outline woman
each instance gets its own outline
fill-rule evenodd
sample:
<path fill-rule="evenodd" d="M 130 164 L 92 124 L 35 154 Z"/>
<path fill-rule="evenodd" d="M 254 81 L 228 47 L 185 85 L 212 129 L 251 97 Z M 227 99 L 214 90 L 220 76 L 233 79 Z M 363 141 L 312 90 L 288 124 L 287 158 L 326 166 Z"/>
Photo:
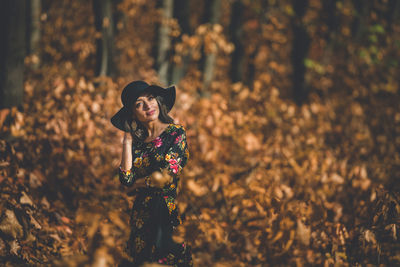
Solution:
<path fill-rule="evenodd" d="M 134 266 L 138 266 L 145 262 L 154 262 L 176 266 L 192 266 L 190 247 L 184 244 L 177 244 L 172 239 L 172 229 L 182 223 L 175 202 L 177 188 L 180 174 L 188 159 L 189 154 L 187 146 L 185 129 L 180 125 L 174 124 L 172 119 L 168 114 L 175 102 L 175 87 L 164 88 L 146 83 L 142 81 L 133 81 L 124 88 L 121 96 L 123 108 L 115 114 L 111 120 L 112 124 L 119 129 L 125 131 L 123 142 L 122 160 L 119 170 L 119 177 L 122 184 L 136 187 L 136 198 L 132 210 L 130 222 L 131 232 L 128 244 L 129 251 L 134 261 Z"/>

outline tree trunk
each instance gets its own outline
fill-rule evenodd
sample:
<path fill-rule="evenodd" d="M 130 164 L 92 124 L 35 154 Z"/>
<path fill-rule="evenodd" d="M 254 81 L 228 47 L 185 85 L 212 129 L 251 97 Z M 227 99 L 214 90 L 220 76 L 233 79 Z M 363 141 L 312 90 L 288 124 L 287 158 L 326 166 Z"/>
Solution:
<path fill-rule="evenodd" d="M 114 27 L 113 25 L 112 4 L 111 0 L 93 0 L 93 7 L 95 18 L 95 23 L 96 31 L 101 32 L 101 38 L 97 39 L 96 62 L 96 74 L 99 76 L 105 76 L 110 75 L 114 72 L 113 55 L 113 31 Z"/>
<path fill-rule="evenodd" d="M 389 31 L 393 31 L 393 25 L 399 24 L 400 20 L 400 1 L 396 0 L 389 0 L 389 2 L 387 6 L 388 7 L 387 14 L 388 27 Z"/>
<path fill-rule="evenodd" d="M 175 0 L 174 7 L 174 16 L 177 20 L 181 29 L 181 35 L 185 34 L 189 35 L 191 34 L 190 19 L 189 21 L 190 15 L 190 0 Z M 173 84 L 177 84 L 184 76 L 186 72 L 189 62 L 189 55 L 183 55 L 181 64 L 173 64 L 172 69 L 171 79 L 170 79 Z"/>
<path fill-rule="evenodd" d="M 114 35 L 118 35 L 120 32 L 125 31 L 126 25 L 127 19 L 128 21 L 127 15 L 125 12 L 117 8 L 115 8 L 113 11 L 113 31 Z M 122 0 L 113 0 L 113 6 L 116 7 L 119 5 L 124 1 Z M 114 55 L 116 51 L 114 49 Z"/>
<path fill-rule="evenodd" d="M 331 37 L 332 34 L 336 32 L 338 25 L 338 23 L 336 13 L 336 4 L 337 0 L 325 0 L 321 3 L 323 4 L 322 15 L 322 19 L 327 27 L 327 31 L 324 36 L 328 43 L 330 41 Z"/>
<path fill-rule="evenodd" d="M 26 0 L 15 0 L 11 1 L 2 1 L 0 5 L 1 19 L 0 17 L 2 42 L 0 42 L 0 108 L 9 108 L 13 106 L 22 106 L 23 98 L 23 84 L 24 60 L 26 53 Z"/>
<path fill-rule="evenodd" d="M 210 53 L 206 55 L 205 54 L 205 58 L 203 68 L 203 86 L 206 90 L 209 87 L 214 77 L 214 71 L 216 59 L 216 53 Z M 205 18 L 209 17 L 209 22 L 212 24 L 216 24 L 219 22 L 220 12 L 221 0 L 208 0 L 206 6 Z"/>
<path fill-rule="evenodd" d="M 339 26 L 339 21 L 337 16 L 336 7 L 337 0 L 327 0 L 322 3 L 323 5 L 321 14 L 323 23 L 328 27 L 325 33 L 323 33 L 323 37 L 326 41 L 326 45 L 325 49 L 324 54 L 321 60 L 322 64 L 330 64 L 331 60 L 334 55 L 335 46 L 336 44 L 336 40 L 335 35 Z"/>
<path fill-rule="evenodd" d="M 253 85 L 256 75 L 256 67 L 255 60 L 257 55 L 259 51 L 259 45 L 257 45 L 252 52 L 252 54 L 251 52 L 248 57 L 247 76 L 246 74 L 245 79 L 244 83 L 248 86 L 249 86 L 250 90 L 253 90 Z"/>
<path fill-rule="evenodd" d="M 242 23 L 243 12 L 244 6 L 241 0 L 235 0 L 232 6 L 231 16 L 230 23 L 230 28 L 231 40 L 235 47 L 235 48 L 232 54 L 231 67 L 230 71 L 230 75 L 232 82 L 243 81 L 244 77 L 244 48 L 242 35 L 243 31 L 242 27 Z"/>
<path fill-rule="evenodd" d="M 157 57 L 156 64 L 160 81 L 162 85 L 167 85 L 169 82 L 168 76 L 170 64 L 169 63 L 170 57 L 169 57 L 171 46 L 170 31 L 170 27 L 166 23 L 162 22 L 159 30 L 158 45 Z M 164 0 L 162 8 L 162 19 L 171 19 L 173 15 L 173 7 L 174 5 L 173 0 Z"/>
<path fill-rule="evenodd" d="M 28 13 L 27 36 L 27 54 L 31 56 L 35 56 L 36 59 L 31 66 L 36 70 L 39 66 L 39 50 L 41 34 L 40 27 L 41 2 L 41 0 L 27 0 L 28 7 L 27 5 L 28 10 L 27 15 Z"/>
<path fill-rule="evenodd" d="M 372 6 L 371 1 L 353 0 L 354 7 L 356 11 L 356 14 L 352 24 L 352 32 L 353 38 L 354 36 L 356 40 L 360 40 L 360 39 L 365 32 L 367 27 L 366 22 L 369 15 L 369 12 Z"/>
<path fill-rule="evenodd" d="M 252 91 L 254 87 L 254 80 L 256 79 L 257 71 L 255 61 L 260 49 L 260 42 L 255 40 L 255 44 L 248 52 L 246 68 L 244 78 L 244 84 L 248 86 Z M 262 0 L 261 3 L 261 10 L 256 17 L 260 24 L 261 26 L 257 27 L 256 33 L 259 37 L 263 35 L 262 30 L 262 25 L 268 24 L 269 22 L 269 15 L 270 15 L 268 11 L 269 7 L 269 1 L 267 0 Z"/>
<path fill-rule="evenodd" d="M 291 58 L 292 60 L 293 72 L 292 76 L 293 86 L 293 94 L 295 102 L 300 106 L 308 97 L 308 91 L 307 87 L 305 83 L 305 77 L 306 69 L 304 61 L 307 56 L 309 48 L 310 42 L 310 38 L 304 25 L 302 22 L 302 18 L 306 11 L 308 4 L 308 0 L 292 0 L 293 7 L 295 14 L 292 20 L 293 36 L 293 45 Z"/>

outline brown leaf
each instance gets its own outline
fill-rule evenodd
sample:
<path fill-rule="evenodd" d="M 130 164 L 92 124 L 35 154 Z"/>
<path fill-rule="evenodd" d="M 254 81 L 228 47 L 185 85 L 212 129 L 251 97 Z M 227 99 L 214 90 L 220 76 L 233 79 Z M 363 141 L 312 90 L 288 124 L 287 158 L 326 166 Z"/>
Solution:
<path fill-rule="evenodd" d="M 34 225 L 35 228 L 38 229 L 42 229 L 42 227 L 34 217 L 29 213 L 30 219 L 31 224 Z"/>
<path fill-rule="evenodd" d="M 16 216 L 15 215 L 14 211 L 10 210 L 5 210 L 5 215 L 3 219 L 0 223 L 0 231 L 4 233 L 5 235 L 14 239 L 23 237 L 23 229 Z"/>
<path fill-rule="evenodd" d="M 17 240 L 14 240 L 9 243 L 10 247 L 10 253 L 17 256 L 18 254 L 19 256 L 19 251 L 21 248 Z"/>
<path fill-rule="evenodd" d="M 297 227 L 296 236 L 299 241 L 305 245 L 308 246 L 310 243 L 311 229 L 305 225 L 303 223 L 300 219 L 298 220 L 297 221 Z"/>
<path fill-rule="evenodd" d="M 0 112 L 0 130 L 1 128 L 3 125 L 3 124 L 7 117 L 10 113 L 10 109 L 1 109 Z"/>
<path fill-rule="evenodd" d="M 20 199 L 20 203 L 22 204 L 26 204 L 29 205 L 33 207 L 35 206 L 34 204 L 28 195 L 27 195 L 23 190 L 22 195 Z"/>
<path fill-rule="evenodd" d="M 207 187 L 203 186 L 191 179 L 187 181 L 187 186 L 196 196 L 200 197 L 208 193 L 208 191 Z"/>

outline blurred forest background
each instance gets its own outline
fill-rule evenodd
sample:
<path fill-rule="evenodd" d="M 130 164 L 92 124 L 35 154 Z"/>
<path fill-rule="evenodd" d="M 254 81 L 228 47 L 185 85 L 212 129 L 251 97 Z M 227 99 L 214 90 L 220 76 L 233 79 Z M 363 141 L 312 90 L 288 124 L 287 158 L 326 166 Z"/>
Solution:
<path fill-rule="evenodd" d="M 191 156 L 183 174 L 179 202 L 187 220 L 175 234 L 176 240 L 187 240 L 192 247 L 195 266 L 400 266 L 400 182 L 400 74 L 400 1 L 394 0 L 108 0 L 80 1 L 76 0 L 1 0 L 0 95 L 0 266 L 46 265 L 55 266 L 115 266 L 125 257 L 124 246 L 129 234 L 129 211 L 134 199 L 118 181 L 117 170 L 120 160 L 122 134 L 110 124 L 109 118 L 121 107 L 120 93 L 124 85 L 136 78 L 163 85 L 177 84 L 177 102 L 171 113 L 174 118 L 186 127 Z"/>

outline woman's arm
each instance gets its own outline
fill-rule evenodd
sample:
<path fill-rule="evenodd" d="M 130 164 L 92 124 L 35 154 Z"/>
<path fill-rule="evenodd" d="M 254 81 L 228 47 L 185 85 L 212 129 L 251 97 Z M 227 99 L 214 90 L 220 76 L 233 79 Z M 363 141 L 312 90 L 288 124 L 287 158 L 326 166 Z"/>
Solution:
<path fill-rule="evenodd" d="M 120 165 L 123 170 L 130 170 L 132 167 L 132 137 L 130 133 L 125 132 L 124 138 L 123 141 L 123 145 L 122 156 L 121 165 Z"/>
<path fill-rule="evenodd" d="M 132 170 L 132 144 L 133 142 L 131 134 L 127 132 L 125 132 L 123 140 L 122 158 L 119 170 L 119 179 L 121 183 L 127 186 L 129 186 L 133 184 L 135 180 L 135 176 L 133 171 Z"/>

